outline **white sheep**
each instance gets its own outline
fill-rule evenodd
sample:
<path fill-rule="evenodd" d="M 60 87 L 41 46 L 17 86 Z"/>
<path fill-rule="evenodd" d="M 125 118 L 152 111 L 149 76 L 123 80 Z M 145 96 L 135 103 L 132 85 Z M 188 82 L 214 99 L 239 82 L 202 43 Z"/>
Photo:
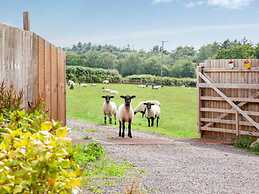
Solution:
<path fill-rule="evenodd" d="M 163 86 L 160 85 L 152 85 L 152 89 L 159 89 Z"/>
<path fill-rule="evenodd" d="M 109 80 L 105 80 L 104 79 L 103 84 L 109 84 Z"/>
<path fill-rule="evenodd" d="M 80 86 L 81 87 L 87 87 L 89 85 L 85 83 L 81 83 Z"/>
<path fill-rule="evenodd" d="M 113 95 L 117 95 L 118 93 L 118 91 L 114 90 L 110 90 L 109 93 Z"/>
<path fill-rule="evenodd" d="M 117 115 L 119 122 L 119 136 L 124 138 L 125 134 L 125 122 L 129 123 L 128 124 L 128 137 L 132 138 L 131 127 L 132 122 L 134 118 L 134 112 L 133 108 L 131 104 L 131 100 L 137 96 L 132 96 L 126 95 L 128 96 L 119 96 L 124 99 L 125 103 L 119 106 Z M 122 133 L 121 131 L 122 128 Z"/>
<path fill-rule="evenodd" d="M 148 127 L 153 127 L 154 125 L 154 120 L 157 119 L 157 127 L 158 127 L 160 116 L 160 106 L 157 105 L 153 103 L 148 102 L 150 103 L 144 103 L 146 107 L 145 114 L 146 119 L 147 117 L 148 123 Z M 150 121 L 151 119 L 151 123 L 150 125 Z"/>
<path fill-rule="evenodd" d="M 105 99 L 105 100 L 103 104 L 104 121 L 105 125 L 106 124 L 107 116 L 109 119 L 109 123 L 112 124 L 112 117 L 113 115 L 115 120 L 115 124 L 116 126 L 116 121 L 117 107 L 115 103 L 116 102 L 112 102 L 111 99 L 115 97 L 113 96 L 105 95 L 107 96 L 103 96 L 101 97 Z"/>
<path fill-rule="evenodd" d="M 73 90 L 74 89 L 76 85 L 74 81 L 70 80 L 68 80 L 68 85 L 69 89 Z"/>
<path fill-rule="evenodd" d="M 103 92 L 105 92 L 110 93 L 111 89 L 105 88 L 103 88 Z"/>
<path fill-rule="evenodd" d="M 148 86 L 144 85 L 139 85 L 136 87 L 142 88 L 146 88 Z"/>
<path fill-rule="evenodd" d="M 96 84 L 91 84 L 91 86 L 95 87 L 96 86 L 98 85 Z"/>
<path fill-rule="evenodd" d="M 144 101 L 141 101 L 138 105 L 134 110 L 134 114 L 136 114 L 140 112 L 142 115 L 142 119 L 144 117 L 146 106 L 144 103 L 148 103 L 149 102 L 157 105 L 160 106 L 160 102 L 156 100 L 148 100 Z"/>

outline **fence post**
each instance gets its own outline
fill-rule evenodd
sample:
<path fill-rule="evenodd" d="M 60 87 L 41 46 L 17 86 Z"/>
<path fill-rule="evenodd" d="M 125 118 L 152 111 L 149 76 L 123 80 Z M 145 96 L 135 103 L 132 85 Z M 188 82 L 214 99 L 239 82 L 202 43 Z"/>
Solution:
<path fill-rule="evenodd" d="M 203 72 L 203 68 L 201 64 L 197 66 L 197 73 L 196 71 L 197 77 L 197 90 L 198 88 L 197 97 L 198 112 L 197 116 L 198 114 L 197 122 L 197 126 L 200 136 L 201 137 L 202 137 L 201 124 L 201 110 L 200 112 L 201 106 L 201 102 L 200 98 L 202 94 L 201 93 L 201 87 L 200 89 L 199 85 L 201 81 L 201 77 L 200 79 L 199 73 L 202 73 Z"/>
<path fill-rule="evenodd" d="M 23 29 L 26 31 L 30 31 L 30 24 L 29 13 L 30 12 L 27 11 L 23 12 Z"/>

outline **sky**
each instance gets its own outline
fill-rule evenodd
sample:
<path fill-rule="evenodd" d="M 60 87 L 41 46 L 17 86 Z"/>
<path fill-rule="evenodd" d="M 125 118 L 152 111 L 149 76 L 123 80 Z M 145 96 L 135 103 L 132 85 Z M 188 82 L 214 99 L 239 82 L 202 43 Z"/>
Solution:
<path fill-rule="evenodd" d="M 197 48 L 204 44 L 216 41 L 222 41 L 226 39 L 241 39 L 245 37 L 255 43 L 259 42 L 259 0 L 0 0 L 0 22 L 19 27 L 22 27 L 22 11 L 29 11 L 31 23 L 31 30 L 44 37 L 58 46 L 65 47 L 70 46 L 79 42 L 91 42 L 95 44 L 112 44 L 123 48 L 130 44 L 130 48 L 150 50 L 154 45 L 160 45 L 162 40 L 166 40 L 165 49 L 172 50 L 179 46 L 192 45 Z"/>

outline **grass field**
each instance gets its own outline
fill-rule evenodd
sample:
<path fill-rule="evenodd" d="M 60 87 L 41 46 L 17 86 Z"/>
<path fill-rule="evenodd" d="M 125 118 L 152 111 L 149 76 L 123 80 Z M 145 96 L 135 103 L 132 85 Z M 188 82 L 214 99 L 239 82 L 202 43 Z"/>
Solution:
<path fill-rule="evenodd" d="M 159 90 L 153 90 L 150 88 L 139 88 L 134 85 L 113 84 L 106 86 L 119 92 L 114 99 L 118 106 L 123 103 L 123 99 L 118 96 L 128 94 L 138 96 L 133 101 L 133 106 L 137 106 L 139 102 L 143 100 L 154 99 L 161 101 L 161 115 L 160 126 L 152 128 L 147 127 L 147 121 L 145 118 L 141 118 L 141 114 L 137 115 L 133 123 L 133 137 L 134 135 L 134 130 L 137 130 L 153 132 L 172 137 L 197 137 L 198 135 L 196 127 L 196 89 L 192 88 L 163 87 Z M 89 86 L 85 88 L 81 87 L 77 87 L 73 90 L 68 90 L 67 101 L 67 110 L 68 118 L 72 118 L 98 124 L 103 124 L 103 117 L 102 108 L 103 100 L 100 96 L 104 95 L 102 88 L 104 85 L 98 83 L 96 87 Z"/>

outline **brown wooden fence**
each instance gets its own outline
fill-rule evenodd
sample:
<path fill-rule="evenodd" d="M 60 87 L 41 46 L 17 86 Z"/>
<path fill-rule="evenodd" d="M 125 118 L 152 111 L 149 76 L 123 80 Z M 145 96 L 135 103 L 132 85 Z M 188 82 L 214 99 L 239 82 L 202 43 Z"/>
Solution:
<path fill-rule="evenodd" d="M 246 69 L 244 65 L 245 60 L 233 60 L 233 64 L 230 64 L 230 60 L 209 60 L 199 66 L 197 72 L 198 84 L 197 82 L 198 90 L 198 127 L 202 137 L 223 141 L 226 143 L 232 143 L 238 135 L 245 135 L 259 137 L 259 60 L 250 60 L 252 67 L 251 69 Z"/>
<path fill-rule="evenodd" d="M 58 48 L 34 33 L 5 25 L 0 23 L 0 81 L 5 81 L 8 85 L 12 85 L 18 90 L 23 90 L 24 96 L 24 107 L 26 107 L 29 102 L 37 102 L 40 98 L 44 100 L 46 105 L 46 108 L 51 119 L 59 120 L 66 124 L 66 116 L 65 71 L 65 55 L 62 49 Z"/>

